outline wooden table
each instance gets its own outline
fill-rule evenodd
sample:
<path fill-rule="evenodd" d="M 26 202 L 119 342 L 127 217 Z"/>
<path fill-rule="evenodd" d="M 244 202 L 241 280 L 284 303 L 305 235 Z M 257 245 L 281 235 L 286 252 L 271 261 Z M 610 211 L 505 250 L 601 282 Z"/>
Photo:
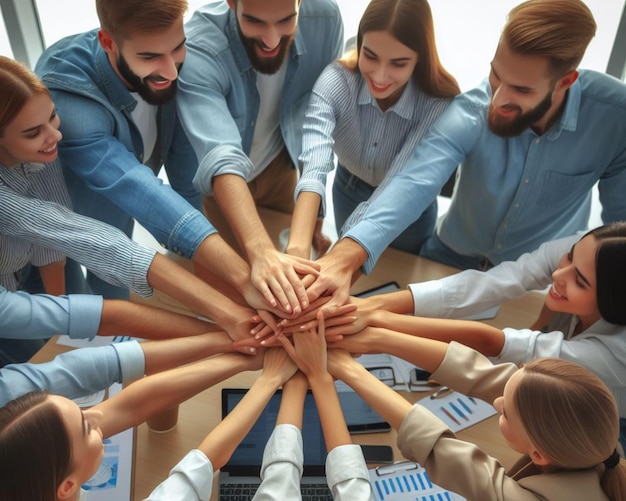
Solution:
<path fill-rule="evenodd" d="M 137 427 L 134 467 L 134 500 L 139 501 L 145 498 L 157 484 L 167 476 L 170 469 L 191 449 L 196 447 L 206 435 L 221 420 L 221 391 L 222 387 L 249 388 L 258 373 L 241 373 L 201 393 L 180 406 L 178 425 L 174 430 L 163 434 L 154 433 L 144 424 Z M 425 281 L 439 278 L 458 272 L 456 269 L 393 249 L 387 249 L 370 275 L 360 277 L 353 286 L 352 292 L 356 293 L 395 280 L 403 289 L 409 283 Z M 498 458 L 508 469 L 520 456 L 508 447 L 499 433 L 496 415 L 486 420 L 458 433 L 459 438 L 475 443 L 488 453 Z M 501 328 L 506 326 L 519 328 L 530 325 L 537 316 L 544 299 L 539 293 L 529 293 L 523 298 L 503 304 L 495 318 L 487 322 Z M 388 444 L 393 446 L 396 460 L 403 460 L 396 446 L 396 432 L 392 432 L 352 436 L 355 443 L 370 444 Z M 277 242 L 279 230 L 288 226 L 289 218 L 281 214 L 262 210 L 261 214 L 273 239 Z M 181 311 L 181 304 L 158 292 L 149 302 L 154 305 Z M 32 361 L 47 361 L 65 349 L 50 342 Z M 407 399 L 413 402 L 427 395 L 422 392 L 402 392 Z M 214 489 L 213 501 L 217 499 Z"/>

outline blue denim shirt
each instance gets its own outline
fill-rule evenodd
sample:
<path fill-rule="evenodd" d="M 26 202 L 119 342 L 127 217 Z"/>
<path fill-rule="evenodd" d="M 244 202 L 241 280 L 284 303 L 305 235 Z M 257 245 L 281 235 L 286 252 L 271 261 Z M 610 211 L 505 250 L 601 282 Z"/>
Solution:
<path fill-rule="evenodd" d="M 160 106 L 157 117 L 161 158 L 154 164 L 154 170 L 143 164 L 143 144 L 140 133 L 131 116 L 137 102 L 112 68 L 94 30 L 65 38 L 48 48 L 37 63 L 35 70 L 49 88 L 61 119 L 61 131 L 64 137 L 59 146 L 59 153 L 69 191 L 76 211 L 108 223 L 131 235 L 133 218 L 146 228 L 163 246 L 186 257 L 192 257 L 202 241 L 216 231 L 199 210 L 201 202 L 200 194 L 193 188 L 192 182 L 197 166 L 197 161 L 178 119 L 174 100 Z M 165 185 L 155 174 L 164 162 L 171 186 Z"/>
<path fill-rule="evenodd" d="M 207 195 L 212 194 L 212 177 L 222 174 L 235 174 L 247 179 L 253 167 L 249 157 L 260 101 L 256 83 L 256 73 L 249 60 L 240 39 L 234 12 L 224 0 L 210 3 L 196 11 L 186 26 L 187 42 L 187 57 L 180 74 L 178 108 L 184 126 L 199 161 L 198 171 L 194 181 L 195 188 Z M 302 1 L 298 18 L 298 30 L 288 55 L 286 74 L 281 98 L 280 127 L 285 144 L 295 166 L 302 147 L 302 126 L 313 85 L 323 69 L 341 53 L 343 45 L 343 27 L 340 12 L 334 0 Z"/>
<path fill-rule="evenodd" d="M 528 128 L 518 137 L 504 138 L 495 135 L 487 128 L 487 115 L 492 93 L 487 79 L 478 87 L 455 98 L 414 152 L 405 166 L 371 204 L 362 220 L 344 235 L 359 242 L 369 254 L 363 270 L 369 272 L 386 246 L 431 203 L 456 167 L 460 164 L 451 206 L 438 225 L 437 234 L 442 242 L 459 254 L 485 257 L 493 264 L 515 259 L 548 241 L 573 234 L 588 227 L 592 187 L 598 180 L 603 222 L 626 220 L 626 85 L 618 80 L 597 72 L 581 70 L 579 78 L 569 89 L 564 110 L 558 122 L 541 136 Z"/>

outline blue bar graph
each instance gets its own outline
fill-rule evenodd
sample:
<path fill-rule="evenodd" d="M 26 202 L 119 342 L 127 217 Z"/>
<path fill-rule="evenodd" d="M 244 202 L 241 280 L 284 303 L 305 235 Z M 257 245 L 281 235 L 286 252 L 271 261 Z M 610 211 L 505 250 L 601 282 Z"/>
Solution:
<path fill-rule="evenodd" d="M 425 495 L 419 495 L 420 492 L 431 491 L 434 487 L 424 470 L 411 473 L 404 473 L 388 478 L 381 478 L 373 481 L 375 489 L 381 501 L 387 499 L 393 499 L 395 494 L 406 493 L 414 493 L 418 494 L 415 498 L 416 501 L 450 501 L 451 498 L 448 492 L 444 492 Z"/>

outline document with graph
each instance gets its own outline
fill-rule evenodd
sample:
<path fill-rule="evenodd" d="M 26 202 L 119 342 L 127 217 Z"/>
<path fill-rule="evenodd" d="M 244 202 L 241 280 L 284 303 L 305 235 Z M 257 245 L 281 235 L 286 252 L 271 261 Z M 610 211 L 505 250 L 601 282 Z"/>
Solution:
<path fill-rule="evenodd" d="M 409 461 L 405 461 L 379 467 L 370 470 L 370 480 L 373 485 L 375 501 L 465 501 L 465 498 L 455 493 L 446 490 L 431 482 L 425 470 L 417 463 Z"/>
<path fill-rule="evenodd" d="M 479 399 L 467 396 L 455 391 L 452 391 L 436 398 L 426 397 L 416 402 L 427 408 L 444 422 L 453 432 L 457 432 L 481 421 L 497 413 L 493 406 Z"/>

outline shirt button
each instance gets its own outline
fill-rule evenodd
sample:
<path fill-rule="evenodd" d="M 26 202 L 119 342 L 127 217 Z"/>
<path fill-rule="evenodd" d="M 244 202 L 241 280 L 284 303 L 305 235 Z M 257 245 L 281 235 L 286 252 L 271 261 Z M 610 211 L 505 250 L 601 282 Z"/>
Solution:
<path fill-rule="evenodd" d="M 519 203 L 515 203 L 517 204 L 514 204 L 514 208 L 519 208 Z"/>
<path fill-rule="evenodd" d="M 540 138 L 537 138 L 535 141 L 536 144 L 540 144 L 541 140 Z"/>
<path fill-rule="evenodd" d="M 527 177 L 525 180 L 524 178 L 524 183 L 527 184 L 529 183 L 529 179 Z"/>

